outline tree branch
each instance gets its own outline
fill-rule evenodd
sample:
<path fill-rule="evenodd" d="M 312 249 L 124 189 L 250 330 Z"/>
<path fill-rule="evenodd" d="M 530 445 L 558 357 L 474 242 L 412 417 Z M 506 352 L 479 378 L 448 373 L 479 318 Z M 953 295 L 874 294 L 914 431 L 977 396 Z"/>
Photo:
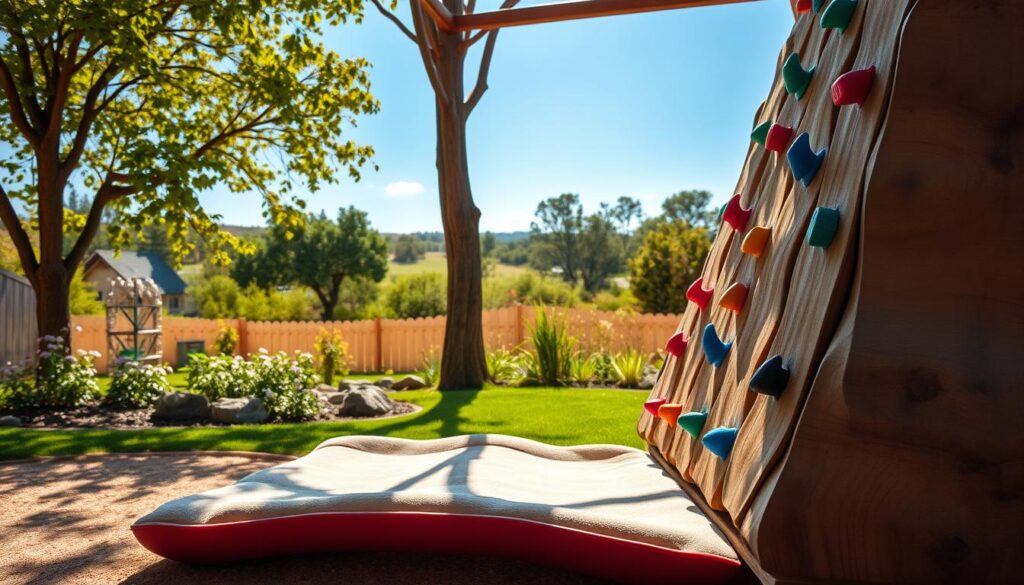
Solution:
<path fill-rule="evenodd" d="M 440 103 L 447 107 L 450 103 L 450 99 L 441 81 L 436 61 L 429 43 L 429 35 L 426 27 L 437 26 L 431 21 L 424 19 L 421 6 L 418 0 L 412 0 L 412 13 L 415 27 L 420 34 L 421 41 L 417 43 L 426 71 L 429 80 Z"/>
<path fill-rule="evenodd" d="M 383 5 L 380 0 L 371 0 L 381 14 L 387 18 L 399 28 L 399 30 L 415 43 L 419 43 L 417 36 L 392 12 Z M 414 2 L 419 0 L 413 0 Z"/>
<path fill-rule="evenodd" d="M 10 115 L 15 125 L 30 144 L 36 149 L 39 145 L 39 137 L 26 116 L 15 81 L 7 64 L 3 57 L 0 57 L 0 82 L 2 82 L 4 93 L 10 106 Z"/>
<path fill-rule="evenodd" d="M 495 29 L 487 34 L 487 39 L 484 48 L 476 83 L 465 103 L 464 112 L 464 118 L 468 118 L 488 88 L 488 77 L 499 29 Z M 505 9 L 513 7 L 518 4 L 519 0 L 507 0 L 502 4 L 501 9 Z"/>
<path fill-rule="evenodd" d="M 0 218 L 16 248 L 23 269 L 30 279 L 34 278 L 34 273 L 38 266 L 34 251 L 29 237 L 21 223 L 6 191 L 0 185 Z"/>

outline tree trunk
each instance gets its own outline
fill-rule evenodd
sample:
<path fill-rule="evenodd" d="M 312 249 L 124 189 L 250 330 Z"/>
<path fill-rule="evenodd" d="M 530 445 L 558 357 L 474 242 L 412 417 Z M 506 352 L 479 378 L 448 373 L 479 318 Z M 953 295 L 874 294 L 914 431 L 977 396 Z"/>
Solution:
<path fill-rule="evenodd" d="M 40 266 L 35 277 L 31 279 L 36 296 L 36 314 L 38 333 L 39 337 L 50 336 L 62 336 L 66 348 L 70 351 L 71 336 L 70 327 L 70 305 L 69 301 L 70 277 L 66 275 L 62 262 L 55 266 Z M 45 343 L 39 342 L 40 349 L 45 349 Z"/>
<path fill-rule="evenodd" d="M 487 376 L 482 327 L 482 273 L 479 230 L 480 211 L 473 202 L 468 171 L 465 106 L 462 100 L 464 56 L 458 49 L 459 38 L 454 34 L 440 33 L 438 39 L 440 50 L 438 73 L 450 99 L 447 105 L 438 100 L 437 111 L 437 163 L 440 199 L 445 240 L 448 275 L 447 316 L 439 385 L 439 389 L 477 389 L 482 387 Z"/>
<path fill-rule="evenodd" d="M 26 268 L 26 273 L 36 293 L 36 310 L 38 334 L 40 338 L 47 336 L 61 336 L 69 352 L 71 343 L 69 290 L 71 278 L 64 261 L 64 183 L 60 178 L 58 150 L 54 142 L 44 142 L 37 156 L 38 173 L 37 186 L 39 201 L 38 232 L 39 236 L 39 265 L 31 274 Z M 47 344 L 39 342 L 41 350 Z"/>

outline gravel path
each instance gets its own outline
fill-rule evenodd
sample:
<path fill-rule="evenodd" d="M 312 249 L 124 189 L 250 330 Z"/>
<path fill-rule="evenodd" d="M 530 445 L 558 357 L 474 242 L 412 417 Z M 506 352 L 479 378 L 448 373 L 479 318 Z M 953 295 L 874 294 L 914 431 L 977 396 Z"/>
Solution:
<path fill-rule="evenodd" d="M 299 556 L 212 566 L 188 566 L 159 558 L 137 544 L 129 529 L 131 522 L 166 500 L 230 483 L 247 474 L 287 458 L 254 454 L 175 453 L 167 454 L 92 455 L 0 463 L 0 583 L 12 585 L 73 584 L 186 584 L 215 583 L 225 585 L 260 583 L 315 585 L 325 583 L 400 585 L 455 584 L 478 585 L 524 583 L 547 585 L 597 583 L 594 579 L 563 571 L 505 559 L 463 556 L 338 553 Z"/>

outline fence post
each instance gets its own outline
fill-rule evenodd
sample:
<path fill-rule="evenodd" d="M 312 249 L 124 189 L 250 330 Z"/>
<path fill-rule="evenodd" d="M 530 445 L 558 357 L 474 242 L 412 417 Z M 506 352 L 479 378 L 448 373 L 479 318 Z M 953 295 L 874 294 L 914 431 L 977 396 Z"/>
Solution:
<path fill-rule="evenodd" d="M 378 373 L 383 372 L 382 332 L 382 321 L 381 317 L 377 317 L 374 319 L 375 327 L 375 352 L 374 371 Z"/>
<path fill-rule="evenodd" d="M 248 348 L 248 343 L 247 322 L 246 318 L 242 317 L 237 319 L 237 329 L 238 337 L 237 354 L 243 356 L 247 355 L 249 353 Z"/>

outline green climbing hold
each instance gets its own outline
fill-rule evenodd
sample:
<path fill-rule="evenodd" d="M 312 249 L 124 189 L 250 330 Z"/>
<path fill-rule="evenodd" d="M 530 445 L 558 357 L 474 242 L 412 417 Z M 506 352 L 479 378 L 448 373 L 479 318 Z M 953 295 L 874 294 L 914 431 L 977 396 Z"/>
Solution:
<path fill-rule="evenodd" d="M 813 0 L 812 9 L 814 14 L 818 13 L 827 1 L 828 0 Z"/>
<path fill-rule="evenodd" d="M 821 27 L 827 29 L 839 29 L 842 33 L 846 30 L 857 8 L 857 0 L 833 0 L 823 13 L 820 20 Z"/>
<path fill-rule="evenodd" d="M 787 59 L 783 68 L 783 78 L 787 91 L 799 100 L 801 100 L 805 94 L 812 78 L 816 68 L 812 66 L 809 70 L 805 70 L 800 63 L 799 54 L 793 53 Z"/>
<path fill-rule="evenodd" d="M 828 248 L 834 239 L 839 227 L 840 217 L 840 213 L 838 209 L 823 207 L 818 207 L 814 213 L 807 234 L 807 242 L 810 246 L 822 248 Z"/>
<path fill-rule="evenodd" d="M 755 128 L 751 135 L 751 139 L 755 142 L 763 146 L 767 145 L 766 144 L 768 133 L 772 125 L 772 121 L 767 121 Z"/>
<path fill-rule="evenodd" d="M 720 209 L 718 216 L 718 222 L 721 222 L 728 204 L 728 201 L 727 203 L 723 205 Z"/>
<path fill-rule="evenodd" d="M 677 422 L 678 426 L 695 438 L 699 436 L 703 430 L 708 416 L 706 412 L 687 412 L 679 416 Z"/>

